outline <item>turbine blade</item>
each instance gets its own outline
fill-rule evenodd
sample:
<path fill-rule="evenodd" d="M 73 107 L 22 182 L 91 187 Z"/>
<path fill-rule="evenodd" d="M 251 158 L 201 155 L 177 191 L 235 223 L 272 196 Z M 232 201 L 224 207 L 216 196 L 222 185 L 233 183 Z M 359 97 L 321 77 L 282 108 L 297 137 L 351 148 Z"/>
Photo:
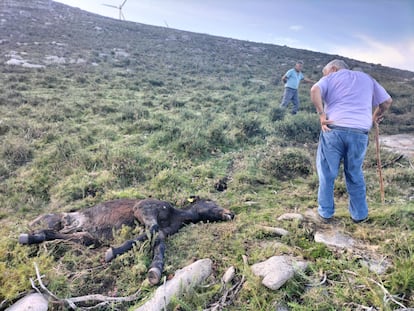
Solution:
<path fill-rule="evenodd" d="M 113 8 L 119 8 L 117 6 L 109 4 L 103 4 L 101 5 Z"/>
<path fill-rule="evenodd" d="M 122 10 L 122 8 L 125 4 L 127 1 L 128 0 L 124 0 L 120 6 L 119 6 Z"/>

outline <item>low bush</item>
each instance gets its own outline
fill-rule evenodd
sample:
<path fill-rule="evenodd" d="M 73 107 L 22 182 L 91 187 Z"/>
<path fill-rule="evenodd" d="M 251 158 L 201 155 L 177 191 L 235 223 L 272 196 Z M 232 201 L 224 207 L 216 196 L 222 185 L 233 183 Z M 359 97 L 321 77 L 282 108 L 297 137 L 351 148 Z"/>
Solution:
<path fill-rule="evenodd" d="M 14 166 L 21 166 L 32 160 L 34 151 L 28 142 L 23 139 L 17 139 L 13 140 L 9 139 L 3 140 L 0 150 L 0 154 L 4 160 Z"/>
<path fill-rule="evenodd" d="M 300 113 L 296 115 L 290 115 L 286 116 L 283 120 L 274 123 L 274 127 L 275 135 L 281 137 L 285 140 L 291 143 L 314 143 L 318 141 L 320 130 L 320 124 L 319 119 L 315 114 Z"/>
<path fill-rule="evenodd" d="M 283 120 L 286 114 L 286 109 L 278 107 L 274 107 L 276 108 L 272 108 L 270 112 L 270 121 L 274 122 L 277 121 Z"/>
<path fill-rule="evenodd" d="M 148 167 L 149 160 L 146 156 L 142 156 L 139 149 L 130 147 L 132 148 L 123 148 L 116 152 L 116 154 L 111 157 L 108 163 L 109 167 L 108 167 L 117 179 L 120 187 L 126 187 L 131 186 L 137 183 L 144 182 L 146 179 L 147 174 L 151 173 Z"/>
<path fill-rule="evenodd" d="M 62 204 L 66 204 L 75 201 L 81 200 L 90 197 L 92 198 L 101 196 L 105 191 L 114 181 L 114 176 L 110 172 L 102 171 L 96 174 L 92 173 L 88 173 L 80 170 L 76 173 L 74 173 L 66 178 L 62 179 L 50 189 L 51 198 L 54 202 L 58 202 Z"/>
<path fill-rule="evenodd" d="M 282 180 L 287 180 L 299 177 L 306 177 L 313 173 L 313 168 L 312 161 L 309 156 L 306 152 L 300 149 L 296 148 L 286 148 L 288 149 L 276 150 L 270 150 L 268 154 L 264 158 L 261 162 L 261 166 L 267 174 L 275 178 Z"/>

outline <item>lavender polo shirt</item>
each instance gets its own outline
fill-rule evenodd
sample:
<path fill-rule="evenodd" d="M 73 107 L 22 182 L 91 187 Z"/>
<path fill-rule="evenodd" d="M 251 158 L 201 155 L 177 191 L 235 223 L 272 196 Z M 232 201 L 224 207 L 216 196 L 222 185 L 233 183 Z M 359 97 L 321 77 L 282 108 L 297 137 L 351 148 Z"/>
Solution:
<path fill-rule="evenodd" d="M 389 99 L 390 95 L 386 91 L 378 82 L 368 75 L 362 72 L 342 69 L 320 79 L 316 84 L 320 88 L 322 97 L 324 104 L 324 109 L 328 119 L 334 121 L 333 125 L 344 127 L 355 128 L 365 130 L 370 130 L 372 123 L 372 107 L 375 107 Z"/>

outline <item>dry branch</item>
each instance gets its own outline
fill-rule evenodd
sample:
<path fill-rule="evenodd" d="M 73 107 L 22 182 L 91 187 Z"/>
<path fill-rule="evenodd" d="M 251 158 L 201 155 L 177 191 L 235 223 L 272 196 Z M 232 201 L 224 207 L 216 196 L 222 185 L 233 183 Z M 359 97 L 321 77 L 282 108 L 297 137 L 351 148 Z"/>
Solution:
<path fill-rule="evenodd" d="M 137 300 L 140 295 L 140 290 L 132 295 L 125 297 L 112 297 L 106 296 L 99 294 L 94 294 L 83 296 L 63 299 L 59 298 L 46 288 L 42 281 L 43 276 L 41 276 L 37 263 L 34 263 L 36 273 L 37 281 L 41 289 L 46 292 L 48 296 L 52 298 L 52 302 L 61 304 L 64 303 L 68 304 L 72 309 L 82 309 L 87 310 L 97 308 L 110 303 L 128 302 Z M 75 303 L 86 302 L 91 302 L 94 301 L 100 301 L 100 303 L 94 306 L 82 308 L 77 307 Z M 34 280 L 30 279 L 32 286 L 37 292 L 42 293 L 36 286 Z"/>
<path fill-rule="evenodd" d="M 399 155 L 393 159 L 387 162 L 382 164 L 381 167 L 384 168 L 385 168 L 392 165 L 401 160 L 404 156 L 401 154 Z"/>
<path fill-rule="evenodd" d="M 225 307 L 231 305 L 237 296 L 243 285 L 245 281 L 245 277 L 243 274 L 239 282 L 237 282 L 231 287 L 223 292 L 222 296 L 215 302 L 211 304 L 210 304 L 208 308 L 203 310 L 204 311 L 217 311 L 221 310 Z"/>
<path fill-rule="evenodd" d="M 390 300 L 399 306 L 404 309 L 406 309 L 406 307 L 394 298 L 396 296 L 391 295 L 387 289 L 380 283 L 371 278 L 368 278 L 366 279 L 380 287 L 384 294 L 384 300 L 385 302 L 389 300 Z M 358 274 L 352 271 L 348 270 L 344 270 L 344 272 L 355 276 L 359 276 Z"/>

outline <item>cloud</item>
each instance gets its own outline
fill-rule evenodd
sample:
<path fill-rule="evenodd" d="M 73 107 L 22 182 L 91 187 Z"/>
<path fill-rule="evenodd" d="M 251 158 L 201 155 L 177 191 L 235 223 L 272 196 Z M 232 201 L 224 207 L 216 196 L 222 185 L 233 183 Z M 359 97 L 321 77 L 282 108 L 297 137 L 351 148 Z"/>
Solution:
<path fill-rule="evenodd" d="M 344 45 L 340 45 L 331 47 L 329 53 L 336 54 L 363 61 L 370 63 L 381 64 L 385 66 L 414 71 L 414 60 L 412 55 L 414 55 L 414 39 L 411 38 L 392 43 L 385 43 L 364 35 L 356 35 L 355 37 L 358 41 L 358 43 Z"/>
<path fill-rule="evenodd" d="M 303 29 L 303 26 L 301 25 L 291 25 L 289 28 L 290 30 L 295 31 L 299 31 Z"/>

